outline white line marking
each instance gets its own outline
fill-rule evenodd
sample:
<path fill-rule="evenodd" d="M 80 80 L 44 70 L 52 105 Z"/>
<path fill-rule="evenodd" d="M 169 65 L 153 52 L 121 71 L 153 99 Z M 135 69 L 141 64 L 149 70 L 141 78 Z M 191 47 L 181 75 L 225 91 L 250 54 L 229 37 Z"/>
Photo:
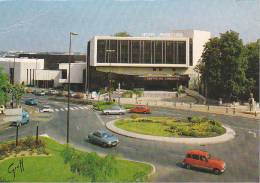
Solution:
<path fill-rule="evenodd" d="M 80 109 L 78 107 L 74 107 L 75 111 L 76 110 Z"/>
<path fill-rule="evenodd" d="M 80 109 L 84 109 L 84 107 L 79 107 Z"/>
<path fill-rule="evenodd" d="M 59 111 L 59 109 L 55 109 L 55 111 Z"/>
<path fill-rule="evenodd" d="M 73 106 L 72 108 L 71 106 L 70 110 L 74 110 Z"/>
<path fill-rule="evenodd" d="M 64 111 L 64 109 L 62 108 L 59 109 L 62 111 Z"/>
<path fill-rule="evenodd" d="M 68 110 L 67 106 L 65 109 L 66 110 Z"/>
<path fill-rule="evenodd" d="M 86 106 L 82 108 L 86 109 L 90 109 Z"/>
<path fill-rule="evenodd" d="M 96 112 L 95 114 L 96 116 L 100 122 L 104 125 L 105 125 L 105 123 L 101 117 L 100 118 L 100 114 L 99 116 Z"/>

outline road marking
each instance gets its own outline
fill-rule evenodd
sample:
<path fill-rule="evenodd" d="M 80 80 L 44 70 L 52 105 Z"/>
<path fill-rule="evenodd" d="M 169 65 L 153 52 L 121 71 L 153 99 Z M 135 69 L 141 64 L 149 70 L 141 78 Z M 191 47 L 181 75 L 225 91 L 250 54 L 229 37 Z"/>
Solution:
<path fill-rule="evenodd" d="M 67 111 L 68 109 L 66 106 L 65 110 Z"/>
<path fill-rule="evenodd" d="M 72 108 L 71 106 L 70 110 L 74 110 L 73 106 Z"/>
<path fill-rule="evenodd" d="M 59 109 L 62 111 L 64 111 L 64 109 L 62 108 Z"/>
<path fill-rule="evenodd" d="M 104 125 L 105 125 L 105 123 L 101 117 L 100 118 L 100 114 L 99 116 L 96 112 L 95 114 L 96 116 L 100 122 Z"/>
<path fill-rule="evenodd" d="M 89 109 L 88 106 L 84 106 L 86 107 L 82 107 L 85 109 Z"/>
<path fill-rule="evenodd" d="M 256 133 L 252 131 L 248 131 L 249 134 L 253 134 L 253 135 L 256 139 Z"/>
<path fill-rule="evenodd" d="M 81 107 L 78 108 L 83 109 L 85 108 L 81 106 Z"/>
<path fill-rule="evenodd" d="M 80 109 L 78 107 L 74 107 L 75 111 L 76 110 Z"/>
<path fill-rule="evenodd" d="M 55 109 L 55 111 L 59 111 L 59 109 Z"/>

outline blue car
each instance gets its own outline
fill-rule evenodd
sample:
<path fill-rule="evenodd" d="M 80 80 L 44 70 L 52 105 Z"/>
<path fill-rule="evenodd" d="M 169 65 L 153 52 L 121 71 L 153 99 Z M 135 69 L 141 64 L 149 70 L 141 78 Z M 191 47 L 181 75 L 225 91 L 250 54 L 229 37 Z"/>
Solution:
<path fill-rule="evenodd" d="M 36 99 L 30 98 L 32 99 L 27 99 L 25 102 L 26 105 L 37 105 L 38 104 L 38 100 Z"/>
<path fill-rule="evenodd" d="M 97 130 L 97 131 L 90 133 L 86 139 L 87 140 L 90 142 L 100 145 L 104 147 L 110 147 L 117 146 L 119 143 L 119 139 L 114 135 L 105 130 Z"/>
<path fill-rule="evenodd" d="M 13 124 L 10 125 L 15 126 L 17 126 L 17 124 L 20 126 L 26 124 L 28 124 L 30 120 L 29 117 L 29 113 L 25 111 L 22 111 L 22 117 L 21 121 L 16 121 L 11 123 Z"/>

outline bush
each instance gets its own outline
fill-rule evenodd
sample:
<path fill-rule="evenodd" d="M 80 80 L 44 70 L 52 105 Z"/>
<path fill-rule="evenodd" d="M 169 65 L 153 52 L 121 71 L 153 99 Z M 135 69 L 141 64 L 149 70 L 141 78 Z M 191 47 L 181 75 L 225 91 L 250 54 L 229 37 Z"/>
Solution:
<path fill-rule="evenodd" d="M 128 90 L 128 91 L 123 92 L 121 97 L 124 98 L 132 98 L 133 94 L 133 91 Z"/>
<path fill-rule="evenodd" d="M 65 163 L 69 163 L 72 172 L 89 177 L 90 177 L 91 181 L 93 182 L 108 181 L 110 177 L 116 176 L 118 172 L 117 168 L 116 167 L 116 161 L 114 156 L 109 155 L 104 158 L 100 157 L 95 153 L 88 153 L 88 154 L 77 152 L 72 148 L 67 147 L 69 148 L 64 149 L 62 153 L 63 158 Z"/>
<path fill-rule="evenodd" d="M 132 119 L 136 119 L 140 117 L 141 116 L 137 114 L 133 114 L 129 117 Z"/>

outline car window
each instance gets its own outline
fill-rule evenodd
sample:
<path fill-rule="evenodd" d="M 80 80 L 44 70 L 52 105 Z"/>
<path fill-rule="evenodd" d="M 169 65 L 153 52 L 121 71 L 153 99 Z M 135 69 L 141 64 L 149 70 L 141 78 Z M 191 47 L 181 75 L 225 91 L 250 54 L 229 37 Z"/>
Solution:
<path fill-rule="evenodd" d="M 101 137 L 101 134 L 98 132 L 94 132 L 94 134 L 92 135 L 99 137 Z"/>
<path fill-rule="evenodd" d="M 191 158 L 191 156 L 192 155 L 188 154 L 187 153 L 186 158 Z"/>
<path fill-rule="evenodd" d="M 199 155 L 193 154 L 192 157 L 194 159 L 199 160 L 200 159 Z"/>
<path fill-rule="evenodd" d="M 200 156 L 200 160 L 205 161 L 208 159 L 204 156 Z"/>
<path fill-rule="evenodd" d="M 107 138 L 108 137 L 112 137 L 112 134 L 108 133 L 104 133 L 103 132 L 102 137 Z"/>
<path fill-rule="evenodd" d="M 119 106 L 114 106 L 110 109 L 117 110 L 121 109 L 120 108 Z"/>

